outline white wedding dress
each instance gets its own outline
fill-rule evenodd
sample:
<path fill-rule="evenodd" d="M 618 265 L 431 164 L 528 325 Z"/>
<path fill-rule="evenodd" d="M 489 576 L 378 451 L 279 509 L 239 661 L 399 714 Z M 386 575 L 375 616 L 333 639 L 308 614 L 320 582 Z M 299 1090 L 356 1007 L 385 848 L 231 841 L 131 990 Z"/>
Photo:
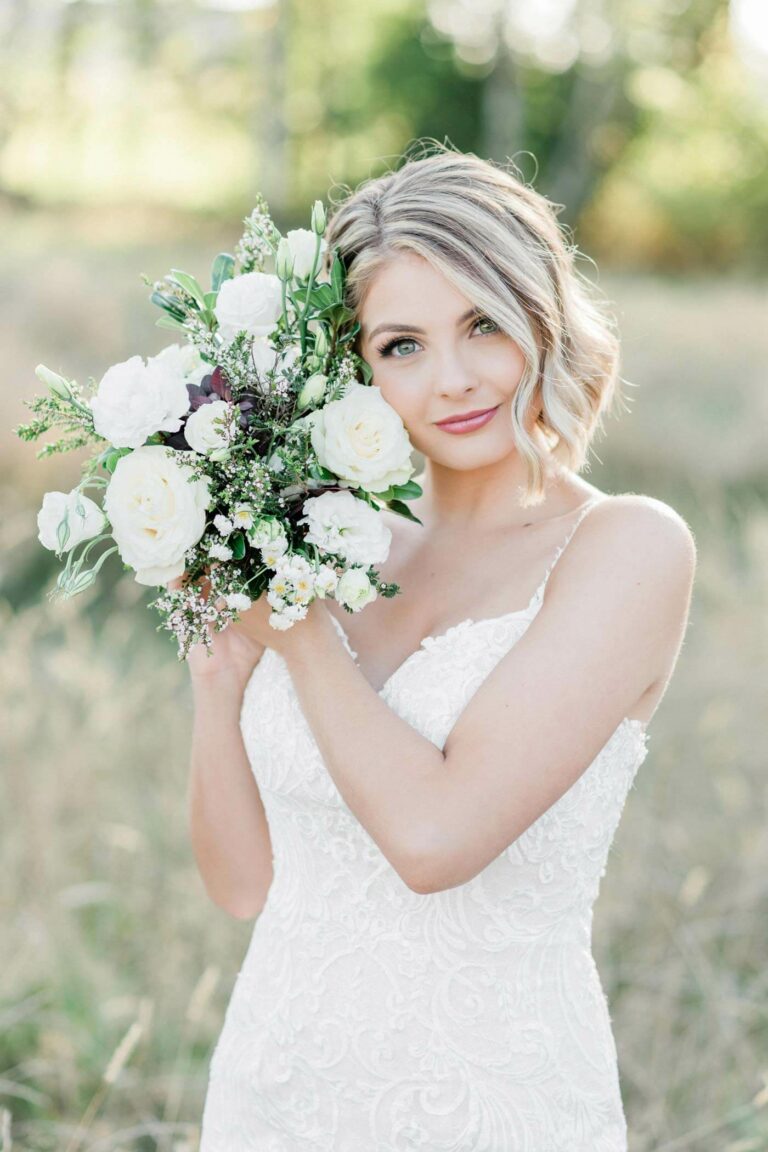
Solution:
<path fill-rule="evenodd" d="M 624 803 L 647 750 L 646 725 L 625 718 L 573 787 L 474 879 L 446 891 L 421 896 L 408 888 L 343 801 L 320 755 L 281 655 L 268 648 L 247 684 L 241 714 L 242 732 L 268 817 L 274 855 L 274 880 L 254 930 L 211 1062 L 199 1152 L 626 1152 L 627 1138 L 609 1010 L 591 950 L 592 910 Z M 586 505 L 527 608 L 492 618 L 465 621 L 425 641 L 391 676 L 379 694 L 392 709 L 440 749 L 470 698 L 537 616 L 551 568 L 594 501 Z M 355 658 L 342 627 L 333 616 L 347 648 Z"/>

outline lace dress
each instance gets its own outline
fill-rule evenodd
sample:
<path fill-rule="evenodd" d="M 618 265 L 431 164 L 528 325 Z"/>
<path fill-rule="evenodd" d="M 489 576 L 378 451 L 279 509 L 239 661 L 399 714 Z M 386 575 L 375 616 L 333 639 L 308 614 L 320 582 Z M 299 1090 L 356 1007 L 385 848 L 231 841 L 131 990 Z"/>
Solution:
<path fill-rule="evenodd" d="M 423 896 L 408 888 L 346 805 L 327 770 L 298 702 L 286 664 L 277 652 L 267 649 L 246 686 L 240 718 L 243 736 L 268 817 L 274 856 L 274 878 L 234 988 L 211 1063 L 199 1152 L 625 1152 L 627 1137 L 609 1009 L 590 947 L 593 907 L 622 809 L 647 750 L 646 724 L 626 717 L 573 786 L 475 878 L 461 886 Z M 526 609 L 491 618 L 465 621 L 423 641 L 386 682 L 379 694 L 395 712 L 441 749 L 468 700 L 536 618 L 550 571 L 595 500 L 580 515 Z M 333 617 L 347 648 L 355 658 L 341 623 Z"/>

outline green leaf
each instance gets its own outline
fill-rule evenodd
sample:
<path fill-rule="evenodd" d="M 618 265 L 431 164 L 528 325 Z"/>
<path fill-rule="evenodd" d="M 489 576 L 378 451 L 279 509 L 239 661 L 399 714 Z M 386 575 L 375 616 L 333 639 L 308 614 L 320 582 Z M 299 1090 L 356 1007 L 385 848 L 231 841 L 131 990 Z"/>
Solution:
<path fill-rule="evenodd" d="M 370 365 L 364 360 L 361 361 L 360 369 L 364 384 L 369 385 L 373 376 L 373 371 Z"/>
<path fill-rule="evenodd" d="M 388 506 L 391 510 L 416 523 L 423 525 L 422 521 L 419 520 L 407 505 L 401 501 L 396 499 L 392 499 L 387 501 Z"/>
<path fill-rule="evenodd" d="M 201 310 L 205 310 L 207 306 L 205 300 L 202 290 L 195 278 L 177 269 L 173 269 L 167 279 L 176 284 L 189 294 L 196 302 Z"/>
<path fill-rule="evenodd" d="M 419 484 L 410 479 L 407 483 L 400 485 L 395 485 L 391 490 L 396 497 L 403 500 L 414 499 L 423 495 L 423 490 Z"/>
<path fill-rule="evenodd" d="M 235 262 L 235 258 L 228 253 L 219 253 L 214 259 L 211 272 L 212 293 L 218 293 L 222 283 L 234 277 Z"/>
<path fill-rule="evenodd" d="M 242 533 L 234 533 L 229 539 L 228 543 L 232 550 L 234 560 L 241 560 L 245 556 L 246 546 L 244 537 Z"/>
<path fill-rule="evenodd" d="M 112 475 L 120 458 L 125 455 L 129 454 L 133 450 L 129 448 L 116 448 L 104 455 L 103 462 L 103 467 Z"/>
<path fill-rule="evenodd" d="M 335 248 L 331 272 L 331 283 L 335 297 L 340 303 L 343 299 L 344 279 L 344 269 L 341 261 L 339 257 L 339 251 Z"/>
<path fill-rule="evenodd" d="M 176 319 L 180 320 L 184 319 L 185 315 L 184 311 L 180 308 L 178 303 L 175 299 L 157 291 L 153 291 L 150 296 L 150 301 Z"/>
<path fill-rule="evenodd" d="M 212 312 L 215 307 L 217 300 L 217 292 L 212 291 L 205 293 L 204 297 L 207 309 Z"/>
<path fill-rule="evenodd" d="M 155 321 L 155 326 L 176 331 L 186 332 L 186 328 L 184 324 L 170 316 L 164 316 Z"/>

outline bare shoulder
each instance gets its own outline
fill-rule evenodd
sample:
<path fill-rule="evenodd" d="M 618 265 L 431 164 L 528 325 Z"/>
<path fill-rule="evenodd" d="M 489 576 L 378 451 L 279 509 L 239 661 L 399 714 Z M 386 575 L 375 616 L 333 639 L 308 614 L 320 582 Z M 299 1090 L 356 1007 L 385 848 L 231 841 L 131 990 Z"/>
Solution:
<path fill-rule="evenodd" d="M 631 546 L 631 551 L 637 556 L 649 549 L 651 557 L 659 561 L 680 565 L 685 569 L 694 569 L 697 557 L 695 535 L 686 520 L 670 505 L 656 498 L 636 493 L 624 493 L 609 496 L 593 510 L 585 525 L 592 521 L 592 544 L 602 540 L 606 546 L 615 547 L 616 543 L 624 541 Z"/>

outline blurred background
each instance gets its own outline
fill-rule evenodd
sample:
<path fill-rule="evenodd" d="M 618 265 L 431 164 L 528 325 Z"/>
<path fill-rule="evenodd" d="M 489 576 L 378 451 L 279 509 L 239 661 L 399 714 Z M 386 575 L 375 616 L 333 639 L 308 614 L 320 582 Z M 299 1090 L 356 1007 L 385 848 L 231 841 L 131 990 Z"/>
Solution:
<path fill-rule="evenodd" d="M 3 835 L 0 844 L 0 1150 L 195 1152 L 210 1055 L 253 927 L 221 912 L 205 895 L 186 834 L 186 794 L 192 709 L 186 670 L 147 604 L 154 594 L 107 564 L 95 590 L 55 606 L 47 598 L 60 566 L 37 542 L 35 518 L 45 492 L 77 484 L 82 453 L 40 460 L 12 431 L 30 416 L 23 402 L 43 390 L 33 374 L 38 362 L 83 382 L 134 354 L 152 355 L 168 343 L 140 274 L 157 279 L 176 266 L 207 280 L 215 252 L 233 249 L 257 189 L 265 194 L 280 228 L 308 227 L 310 203 L 387 169 L 414 138 L 430 137 L 499 161 L 513 156 L 525 177 L 558 204 L 621 326 L 630 410 L 608 421 L 584 475 L 606 491 L 641 491 L 669 503 L 686 518 L 698 541 L 699 567 L 689 630 L 673 682 L 651 726 L 648 756 L 627 803 L 595 914 L 594 951 L 611 1006 L 632 1152 L 765 1152 L 768 1148 L 768 857 L 764 724 L 768 627 L 768 279 L 768 4 L 762 0 L 281 0 L 271 3 L 75 0 L 4 0 L 0 8 L 0 314 L 6 411 L 0 435 L 0 587 Z"/>

